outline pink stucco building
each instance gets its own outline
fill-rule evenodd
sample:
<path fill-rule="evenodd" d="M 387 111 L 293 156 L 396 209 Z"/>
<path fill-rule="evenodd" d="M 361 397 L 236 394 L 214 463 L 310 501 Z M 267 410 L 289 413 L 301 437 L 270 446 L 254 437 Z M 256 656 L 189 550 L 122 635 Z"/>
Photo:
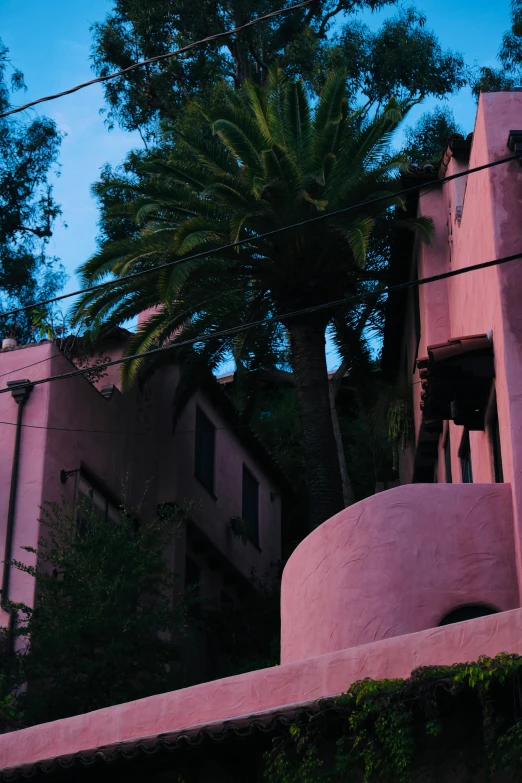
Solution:
<path fill-rule="evenodd" d="M 141 504 L 140 515 L 152 520 L 160 503 L 192 503 L 191 520 L 175 535 L 168 554 L 173 570 L 188 584 L 199 584 L 202 596 L 213 601 L 234 600 L 251 586 L 252 574 L 273 581 L 279 573 L 281 497 L 285 484 L 284 476 L 252 432 L 240 424 L 237 412 L 217 381 L 209 376 L 174 424 L 174 394 L 179 375 L 178 366 L 166 367 L 143 385 L 122 392 L 117 366 L 108 368 L 107 374 L 92 382 L 83 376 L 30 387 L 0 395 L 0 558 L 32 562 L 33 556 L 20 547 L 38 547 L 40 506 L 46 501 L 74 500 L 86 495 L 110 519 L 124 499 L 133 508 Z M 0 352 L 0 386 L 24 379 L 33 381 L 71 371 L 74 367 L 55 342 L 43 342 Z M 34 604 L 34 580 L 2 562 L 0 568 L 4 593 L 14 602 Z M 114 358 L 122 355 L 128 333 L 119 329 L 103 345 L 103 356 Z M 247 523 L 247 538 L 236 535 L 231 525 L 232 518 L 244 518 Z M 5 626 L 10 618 L 2 609 L 0 620 Z M 18 457 L 16 453 L 17 432 L 20 436 Z M 198 656 L 188 656 L 191 667 Z M 199 676 L 195 669 L 188 676 Z"/>
<path fill-rule="evenodd" d="M 416 666 L 457 663 L 504 651 L 522 654 L 521 548 L 522 522 L 522 261 L 515 262 L 428 285 L 389 300 L 384 368 L 392 380 L 402 380 L 413 403 L 414 435 L 400 456 L 401 485 L 368 498 L 327 521 L 303 541 L 290 558 L 283 575 L 281 665 L 24 730 L 0 739 L 0 767 L 5 780 L 46 769 L 56 774 L 67 764 L 80 768 L 97 757 L 104 762 L 141 748 L 151 752 L 208 737 L 218 737 L 246 726 L 268 725 L 271 718 L 345 691 L 354 681 L 364 678 L 407 677 Z M 436 229 L 430 246 L 414 245 L 403 239 L 397 244 L 392 264 L 393 282 L 431 275 L 522 251 L 522 167 L 516 160 L 446 184 L 439 183 L 446 175 L 506 157 L 511 131 L 522 128 L 522 91 L 482 94 L 472 140 L 452 140 L 439 169 L 426 169 L 411 176 L 425 186 L 409 203 L 410 214 L 431 215 Z M 34 452 L 46 454 L 45 433 L 35 432 Z M 229 780 L 215 771 L 208 780 Z"/>

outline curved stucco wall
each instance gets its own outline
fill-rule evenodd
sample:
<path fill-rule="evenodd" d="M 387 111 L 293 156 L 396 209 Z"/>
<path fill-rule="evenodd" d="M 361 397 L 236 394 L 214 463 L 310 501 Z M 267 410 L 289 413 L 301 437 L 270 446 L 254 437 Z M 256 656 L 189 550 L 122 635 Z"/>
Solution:
<path fill-rule="evenodd" d="M 287 663 L 435 627 L 448 612 L 467 603 L 484 603 L 502 611 L 519 607 L 519 598 L 515 566 L 511 490 L 509 484 L 431 485 L 414 484 L 401 486 L 372 496 L 339 513 L 310 534 L 293 553 L 284 570 L 282 588 L 282 618 L 281 663 Z"/>

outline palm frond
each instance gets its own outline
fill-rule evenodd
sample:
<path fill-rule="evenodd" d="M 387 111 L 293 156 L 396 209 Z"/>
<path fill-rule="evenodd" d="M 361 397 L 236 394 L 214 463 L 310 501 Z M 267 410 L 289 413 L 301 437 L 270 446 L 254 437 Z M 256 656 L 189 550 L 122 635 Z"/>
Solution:
<path fill-rule="evenodd" d="M 273 145 L 274 141 L 272 137 L 269 125 L 268 105 L 265 92 L 260 87 L 249 81 L 246 81 L 243 88 L 247 98 L 248 104 L 257 122 L 259 129 L 265 140 L 268 148 Z"/>
<path fill-rule="evenodd" d="M 345 96 L 347 76 L 345 70 L 338 70 L 329 74 L 324 85 L 314 117 L 314 130 L 317 137 L 321 136 L 331 123 L 338 123 L 342 117 L 343 104 L 346 100 Z"/>
<path fill-rule="evenodd" d="M 289 84 L 285 90 L 284 120 L 286 144 L 296 163 L 300 176 L 305 173 L 310 162 L 310 158 L 312 135 L 312 127 L 309 103 L 301 81 Z"/>
<path fill-rule="evenodd" d="M 267 117 L 270 136 L 273 141 L 274 145 L 278 145 L 281 149 L 286 149 L 286 143 L 284 119 L 287 81 L 283 71 L 275 63 L 269 70 L 266 87 L 267 91 Z"/>
<path fill-rule="evenodd" d="M 345 231 L 356 263 L 360 268 L 364 268 L 366 261 L 369 240 L 373 229 L 374 223 L 373 219 L 367 216 L 358 216 L 351 221 L 350 228 Z"/>
<path fill-rule="evenodd" d="M 406 229 L 414 232 L 423 243 L 430 244 L 434 233 L 434 224 L 432 218 L 424 216 L 419 216 L 414 218 L 405 218 L 401 219 L 397 218 L 394 222 L 394 227 L 398 229 Z"/>
<path fill-rule="evenodd" d="M 214 122 L 212 126 L 213 132 L 217 134 L 240 165 L 248 167 L 251 177 L 263 175 L 260 157 L 258 152 L 244 132 L 234 123 L 226 119 L 221 119 Z"/>

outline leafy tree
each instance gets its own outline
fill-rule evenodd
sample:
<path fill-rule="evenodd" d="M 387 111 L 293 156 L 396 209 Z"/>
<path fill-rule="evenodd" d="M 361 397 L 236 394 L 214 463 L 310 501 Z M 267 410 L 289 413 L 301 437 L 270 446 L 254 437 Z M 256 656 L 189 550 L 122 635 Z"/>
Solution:
<path fill-rule="evenodd" d="M 206 130 L 178 133 L 170 161 L 146 164 L 147 181 L 131 186 L 122 181 L 115 186 L 133 191 L 136 199 L 125 207 L 141 225 L 140 237 L 106 245 L 81 268 L 82 280 L 88 285 L 113 275 L 115 285 L 83 296 L 75 307 L 75 321 L 87 323 L 96 331 L 122 322 L 151 307 L 160 307 L 129 342 L 128 353 L 143 351 L 156 344 L 174 343 L 182 328 L 184 339 L 274 316 L 277 320 L 240 334 L 204 342 L 186 355 L 186 380 L 192 378 L 193 386 L 179 384 L 177 394 L 178 409 L 197 381 L 203 366 L 215 368 L 230 349 L 239 365 L 254 367 L 259 346 L 277 348 L 288 342 L 297 390 L 309 492 L 311 525 L 317 525 L 344 507 L 331 415 L 325 353 L 325 329 L 331 323 L 349 350 L 354 308 L 329 308 L 286 319 L 285 314 L 297 309 L 314 308 L 364 289 L 379 298 L 380 276 L 364 268 L 371 235 L 388 230 L 390 206 L 402 204 L 394 194 L 400 186 L 396 173 L 405 158 L 389 153 L 389 143 L 409 104 L 392 103 L 370 120 L 348 110 L 345 75 L 341 72 L 330 75 L 314 111 L 301 82 L 287 82 L 280 69 L 273 68 L 264 90 L 248 82 L 241 95 L 229 91 L 228 98 L 205 117 Z M 160 274 L 127 281 L 117 279 L 132 270 L 144 269 L 200 251 L 210 250 L 240 238 L 246 241 L 261 233 L 378 197 L 387 196 L 387 201 L 312 224 L 206 258 L 177 265 Z M 125 363 L 123 376 L 128 383 L 136 376 L 143 359 Z M 412 221 L 406 224 L 428 238 L 431 221 Z"/>
<path fill-rule="evenodd" d="M 11 686 L 28 681 L 29 687 L 17 696 L 15 708 L 26 726 L 50 721 L 180 687 L 182 679 L 177 647 L 171 640 L 172 630 L 182 631 L 186 622 L 183 600 L 174 602 L 175 576 L 165 561 L 165 549 L 175 535 L 179 519 L 172 512 L 164 513 L 151 523 L 139 523 L 135 514 L 123 506 L 118 520 L 107 521 L 86 504 L 72 509 L 63 504 L 47 504 L 42 515 L 43 534 L 38 549 L 38 563 L 35 568 L 16 561 L 11 565 L 36 580 L 37 601 L 34 609 L 21 605 L 11 605 L 19 617 L 15 634 L 26 643 L 11 663 L 8 680 Z"/>
<path fill-rule="evenodd" d="M 511 29 L 504 34 L 498 55 L 501 65 L 500 69 L 489 66 L 480 68 L 472 89 L 477 97 L 481 91 L 497 91 L 520 86 L 522 78 L 522 0 L 511 0 Z"/>
<path fill-rule="evenodd" d="M 362 367 L 354 363 L 348 377 L 344 378 L 337 392 L 336 407 L 347 473 L 349 477 L 353 496 L 351 502 L 357 502 L 375 493 L 376 482 L 392 481 L 397 477 L 393 464 L 393 445 L 389 438 L 386 417 L 389 393 L 383 401 L 383 385 L 375 362 L 366 362 Z M 257 392 L 250 416 L 250 425 L 283 469 L 294 487 L 291 502 L 283 508 L 282 546 L 284 559 L 290 555 L 306 534 L 301 523 L 307 512 L 305 465 L 303 455 L 302 430 L 299 418 L 297 395 L 290 373 L 278 373 L 276 377 L 265 380 L 264 373 L 254 373 L 257 378 Z"/>
<path fill-rule="evenodd" d="M 499 55 L 500 60 L 506 71 L 517 76 L 519 81 L 522 73 L 522 2 L 519 0 L 511 0 L 511 29 L 504 34 Z"/>
<path fill-rule="evenodd" d="M 382 27 L 375 33 L 359 22 L 347 24 L 332 40 L 324 54 L 324 58 L 329 67 L 345 67 L 348 73 L 350 93 L 354 96 L 360 92 L 370 106 L 381 105 L 391 98 L 420 100 L 427 96 L 442 97 L 458 90 L 467 84 L 470 73 L 461 55 L 450 51 L 444 51 L 434 33 L 426 28 L 427 17 L 412 6 L 401 9 L 392 17 L 384 21 Z M 316 66 L 317 74 L 315 78 L 320 80 L 320 70 L 325 67 L 319 60 Z"/>
<path fill-rule="evenodd" d="M 452 110 L 445 105 L 423 114 L 414 126 L 410 127 L 406 130 L 406 142 L 405 153 L 412 162 L 418 165 L 438 162 L 451 136 L 455 134 L 463 134 L 461 127 L 456 123 Z"/>
<path fill-rule="evenodd" d="M 158 120 L 179 118 L 189 98 L 208 94 L 216 83 L 224 80 L 239 88 L 247 78 L 264 85 L 271 67 L 275 62 L 293 78 L 302 78 L 313 90 L 323 85 L 326 71 L 340 67 L 347 69 L 352 99 L 361 92 L 370 103 L 384 103 L 392 96 L 422 97 L 429 95 L 442 96 L 459 89 L 467 82 L 468 74 L 461 55 L 443 51 L 434 34 L 426 29 L 426 17 L 413 8 L 402 9 L 375 34 L 357 20 L 356 13 L 362 9 L 378 9 L 390 4 L 390 0 L 317 0 L 312 5 L 258 25 L 240 34 L 194 50 L 180 57 L 167 59 L 132 72 L 105 84 L 109 126 L 117 123 L 129 130 L 139 130 L 146 142 L 154 138 Z M 136 0 L 114 0 L 113 8 L 104 21 L 93 25 L 92 61 L 95 72 L 100 76 L 124 68 L 138 60 L 164 54 L 185 44 L 245 23 L 268 12 L 294 4 L 294 0 L 222 0 L 193 3 L 186 0 L 156 0 L 146 3 Z"/>
<path fill-rule="evenodd" d="M 52 295 L 62 286 L 65 280 L 63 269 L 56 258 L 48 256 L 45 249 L 52 235 L 53 224 L 62 212 L 53 197 L 53 189 L 48 177 L 56 164 L 61 137 L 53 121 L 44 117 L 37 117 L 31 120 L 20 121 L 9 118 L 0 119 L 0 328 L 4 331 L 13 331 L 21 342 L 31 338 L 31 317 L 22 315 L 15 321 L 1 317 L 1 313 Z M 9 109 L 11 91 L 25 89 L 22 73 L 11 66 L 7 49 L 0 40 L 0 112 Z"/>
<path fill-rule="evenodd" d="M 515 76 L 511 75 L 504 68 L 495 68 L 488 66 L 479 68 L 479 74 L 473 84 L 473 93 L 477 99 L 481 92 L 493 92 L 497 91 L 508 90 L 516 86 L 519 80 Z"/>

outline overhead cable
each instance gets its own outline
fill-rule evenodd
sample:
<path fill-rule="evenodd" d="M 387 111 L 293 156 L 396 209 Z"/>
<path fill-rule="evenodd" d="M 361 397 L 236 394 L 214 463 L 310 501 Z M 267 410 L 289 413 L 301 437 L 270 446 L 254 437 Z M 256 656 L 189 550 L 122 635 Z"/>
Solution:
<path fill-rule="evenodd" d="M 299 228 L 325 220 L 378 203 L 389 202 L 397 198 L 422 189 L 431 190 L 453 180 L 491 168 L 521 158 L 521 152 L 457 173 L 443 179 L 420 183 L 401 190 L 393 194 L 381 196 L 336 210 L 274 229 L 267 232 L 229 243 L 225 245 L 203 251 L 153 267 L 116 278 L 81 289 L 36 302 L 4 313 L 0 313 L 0 317 L 5 318 L 13 316 L 76 296 L 112 286 L 116 286 L 125 281 L 134 279 L 166 269 L 184 263 L 224 252 L 245 245 L 255 243 L 287 231 Z"/>
<path fill-rule="evenodd" d="M 127 362 L 148 357 L 171 350 L 237 334 L 243 331 L 270 323 L 285 321 L 295 317 L 337 307 L 343 305 L 357 303 L 376 296 L 377 292 L 373 291 L 358 295 L 346 297 L 309 307 L 296 310 L 280 315 L 266 318 L 192 338 L 175 342 L 147 351 L 121 357 L 96 366 L 96 370 L 101 370 Z M 378 292 L 378 298 L 404 289 L 411 288 L 447 279 L 467 273 L 501 265 L 522 258 L 522 252 L 515 254 L 427 277 L 398 284 L 385 288 Z M 84 375 L 94 370 L 92 366 L 44 378 L 29 381 L 34 386 Z M 28 384 L 23 383 L 0 389 L 0 394 L 9 393 L 18 388 L 22 388 Z"/>
<path fill-rule="evenodd" d="M 24 111 L 41 103 L 58 99 L 81 90 L 94 84 L 101 83 L 117 78 L 141 67 L 165 60 L 185 53 L 195 48 L 230 36 L 273 18 L 311 5 L 315 0 L 305 0 L 297 4 L 271 12 L 232 29 L 221 32 L 189 44 L 176 50 L 140 61 L 119 71 L 90 80 L 58 93 L 49 95 L 29 102 L 21 106 L 13 108 L 0 114 L 0 119 Z"/>

